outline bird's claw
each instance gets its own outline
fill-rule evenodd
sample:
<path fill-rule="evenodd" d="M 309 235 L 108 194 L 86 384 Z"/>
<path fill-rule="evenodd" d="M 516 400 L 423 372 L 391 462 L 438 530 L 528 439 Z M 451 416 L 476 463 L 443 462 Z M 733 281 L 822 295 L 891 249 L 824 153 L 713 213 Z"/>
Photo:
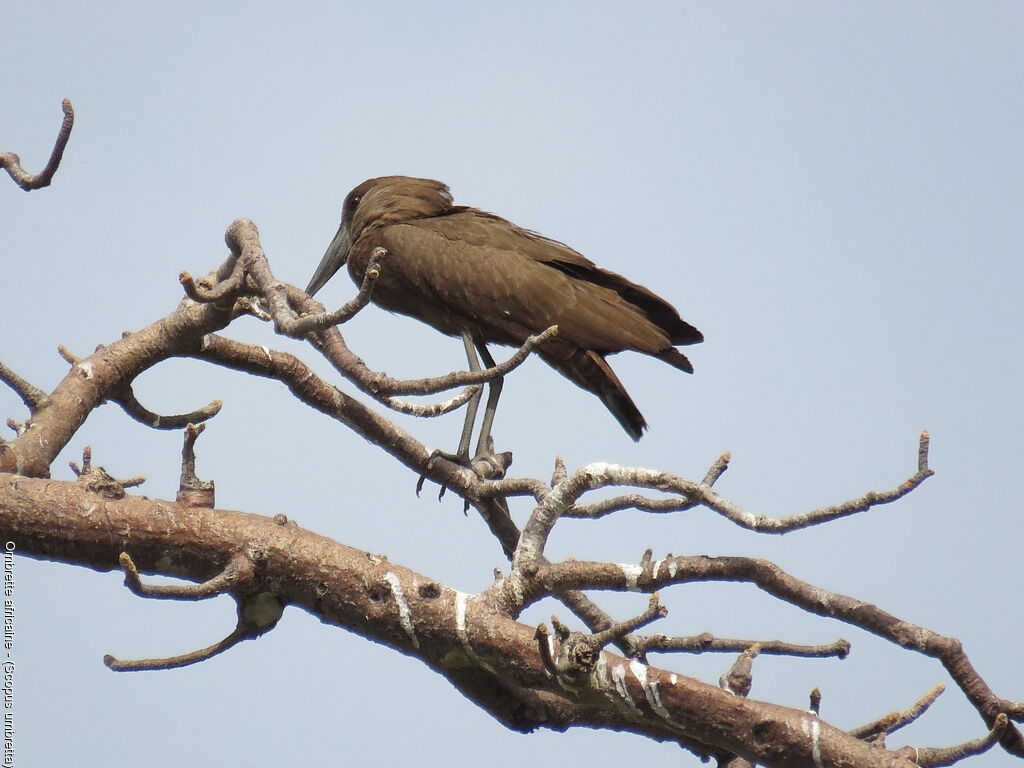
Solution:
<path fill-rule="evenodd" d="M 469 466 L 480 480 L 497 480 L 503 478 L 512 462 L 512 452 L 494 453 L 492 450 L 484 453 L 480 453 L 471 461 Z"/>
<path fill-rule="evenodd" d="M 461 466 L 470 467 L 470 463 L 468 455 L 464 456 L 454 453 L 447 452 L 439 449 L 434 449 L 431 453 L 425 465 L 424 470 L 419 477 L 416 486 L 416 495 L 419 497 L 427 477 L 427 473 L 432 469 L 437 459 L 441 458 Z M 438 500 L 442 498 L 447 490 L 447 486 L 442 484 L 439 491 Z"/>
<path fill-rule="evenodd" d="M 419 496 L 427 478 L 427 473 L 432 469 L 435 462 L 438 458 L 442 458 L 460 466 L 472 470 L 479 480 L 497 480 L 503 478 L 513 459 L 512 452 L 495 453 L 493 449 L 493 441 L 489 440 L 490 445 L 487 450 L 480 450 L 472 460 L 466 455 L 455 454 L 437 449 L 432 451 L 425 465 L 424 472 L 420 476 L 416 485 L 416 495 Z M 442 484 L 439 491 L 438 500 L 442 499 L 448 487 Z"/>

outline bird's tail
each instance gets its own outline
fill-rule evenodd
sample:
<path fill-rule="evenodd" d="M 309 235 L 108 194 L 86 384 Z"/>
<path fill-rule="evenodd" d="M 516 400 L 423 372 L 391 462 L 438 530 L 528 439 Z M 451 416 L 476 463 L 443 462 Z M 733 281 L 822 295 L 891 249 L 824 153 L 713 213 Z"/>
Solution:
<path fill-rule="evenodd" d="M 601 354 L 596 352 L 566 345 L 546 345 L 538 353 L 552 367 L 580 387 L 597 395 L 608 409 L 634 441 L 638 441 L 647 427 L 647 423 L 621 382 Z"/>

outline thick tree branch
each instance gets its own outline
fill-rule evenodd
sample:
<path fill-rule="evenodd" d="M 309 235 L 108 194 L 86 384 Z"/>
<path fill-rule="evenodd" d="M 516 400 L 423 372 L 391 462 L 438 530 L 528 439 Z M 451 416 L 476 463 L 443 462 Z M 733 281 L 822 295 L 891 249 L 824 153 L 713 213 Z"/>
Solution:
<path fill-rule="evenodd" d="M 702 754 L 712 745 L 768 765 L 804 766 L 839 765 L 914 768 L 910 760 L 862 742 L 802 711 L 737 697 L 710 685 L 602 651 L 578 693 L 559 686 L 546 671 L 531 630 L 480 601 L 385 560 L 350 548 L 289 524 L 239 512 L 190 508 L 170 502 L 131 497 L 112 499 L 98 497 L 85 504 L 76 485 L 0 474 L 0 526 L 22 554 L 106 570 L 120 568 L 120 553 L 128 551 L 140 570 L 158 572 L 160 562 L 174 562 L 177 575 L 205 582 L 223 571 L 240 551 L 255 564 L 251 590 L 273 583 L 275 600 L 303 608 L 329 623 L 343 627 L 420 658 L 505 723 L 520 730 L 580 726 L 620 728 L 676 742 Z M 60 510 L 63 524 L 58 532 L 52 524 L 53 510 Z"/>
<path fill-rule="evenodd" d="M 68 374 L 51 393 L 49 403 L 29 419 L 26 433 L 0 447 L 0 471 L 15 472 L 28 476 L 48 477 L 51 463 L 96 407 L 123 392 L 139 374 L 158 362 L 173 356 L 186 355 L 199 349 L 203 335 L 226 325 L 231 319 L 230 310 L 220 309 L 211 304 L 199 304 L 185 299 L 176 311 L 138 332 L 127 336 L 74 363 Z M 33 439 L 44 434 L 47 439 Z"/>

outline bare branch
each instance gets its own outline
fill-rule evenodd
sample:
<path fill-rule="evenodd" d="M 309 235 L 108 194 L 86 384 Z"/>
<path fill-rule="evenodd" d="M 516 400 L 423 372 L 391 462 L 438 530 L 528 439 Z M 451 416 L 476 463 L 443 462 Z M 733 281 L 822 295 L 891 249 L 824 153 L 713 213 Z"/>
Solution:
<path fill-rule="evenodd" d="M 238 254 L 232 253 L 225 263 L 225 267 L 229 267 L 228 274 L 222 279 L 217 279 L 219 274 L 197 280 L 188 271 L 182 271 L 179 275 L 179 281 L 188 297 L 194 301 L 201 303 L 218 303 L 227 300 L 232 300 L 245 288 L 245 272 L 238 258 Z"/>
<path fill-rule="evenodd" d="M 727 469 L 731 460 L 731 453 L 727 451 L 720 455 L 708 470 L 702 482 L 705 485 L 710 487 L 714 485 Z"/>
<path fill-rule="evenodd" d="M 336 369 L 362 391 L 383 403 L 386 397 L 401 395 L 427 395 L 471 384 L 482 384 L 506 375 L 524 362 L 533 350 L 557 334 L 557 326 L 552 326 L 542 332 L 531 336 L 505 361 L 491 368 L 485 368 L 479 371 L 458 371 L 435 377 L 400 380 L 370 370 L 348 348 L 337 329 L 331 328 L 314 335 L 322 353 Z"/>
<path fill-rule="evenodd" d="M 526 496 L 532 496 L 536 501 L 540 501 L 550 492 L 551 488 L 540 480 L 533 478 L 506 478 L 482 482 L 479 486 L 478 495 L 482 498 L 488 498 Z"/>
<path fill-rule="evenodd" d="M 627 509 L 657 513 L 663 513 L 689 510 L 699 505 L 699 500 L 669 498 L 653 499 L 635 493 L 620 496 L 588 504 L 574 503 L 560 516 L 570 518 L 587 518 L 596 519 L 615 512 Z M 727 469 L 732 455 L 726 451 L 718 457 L 708 470 L 701 484 L 712 487 Z"/>
<path fill-rule="evenodd" d="M 686 499 L 672 498 L 653 499 L 637 493 L 633 493 L 586 504 L 575 503 L 571 505 L 562 513 L 561 517 L 573 519 L 597 519 L 619 511 L 630 509 L 655 513 L 665 513 L 690 510 L 700 503 Z"/>
<path fill-rule="evenodd" d="M 190 413 L 167 416 L 157 414 L 145 408 L 137 399 L 130 385 L 123 393 L 110 399 L 122 407 L 126 414 L 137 421 L 154 429 L 164 430 L 179 429 L 191 424 L 196 424 L 204 422 L 218 414 L 224 403 L 219 399 L 215 399 L 205 406 Z"/>
<path fill-rule="evenodd" d="M 659 634 L 637 639 L 637 647 L 646 652 L 670 652 L 693 653 L 718 652 L 741 652 L 756 644 L 760 646 L 760 654 L 781 655 L 808 658 L 822 658 L 833 657 L 844 659 L 850 652 L 850 643 L 842 638 L 825 645 L 803 645 L 775 640 L 758 640 L 726 638 L 718 637 L 710 633 L 703 633 L 693 636 L 669 637 Z"/>
<path fill-rule="evenodd" d="M 273 600 L 280 604 L 293 603 L 323 619 L 384 642 L 431 664 L 489 710 L 506 714 L 517 729 L 590 725 L 621 728 L 679 742 L 707 755 L 709 743 L 757 762 L 808 766 L 812 748 L 824 764 L 864 764 L 909 767 L 911 762 L 860 742 L 801 711 L 735 697 L 707 684 L 602 651 L 588 676 L 579 680 L 579 694 L 550 679 L 541 658 L 534 629 L 514 622 L 481 599 L 468 598 L 382 559 L 357 552 L 283 522 L 222 510 L 194 510 L 181 506 L 171 515 L 173 502 L 126 498 L 89 505 L 78 504 L 74 484 L 15 477 L 6 483 L 0 477 L 0 523 L 26 555 L 36 553 L 102 568 L 125 550 L 118 539 L 129 536 L 133 559 L 145 570 L 164 560 L 168 547 L 189 555 L 175 563 L 192 578 L 237 549 L 239 541 L 257 542 L 260 577 L 252 584 L 274 584 Z M 162 661 L 164 665 L 192 661 L 210 654 L 206 651 Z M 522 702 L 525 695 L 531 706 L 509 713 L 508 700 Z M 58 533 L 51 526 L 53 509 L 60 509 L 63 523 Z M 762 730 L 754 742 L 744 737 L 756 726 Z M 223 569 L 222 565 L 201 576 L 204 582 Z M 486 669 L 499 670 L 500 679 Z"/>
<path fill-rule="evenodd" d="M 8 385 L 22 400 L 29 412 L 33 414 L 46 406 L 49 401 L 49 397 L 46 392 L 33 385 L 2 363 L 0 361 L 0 381 Z"/>
<path fill-rule="evenodd" d="M 58 349 L 72 367 L 53 392 L 48 406 L 33 416 L 32 431 L 47 438 L 38 440 L 26 439 L 27 435 L 0 445 L 0 471 L 15 471 L 27 476 L 47 476 L 52 462 L 94 409 L 123 393 L 139 374 L 161 361 L 174 356 L 190 354 L 201 347 L 203 336 L 226 325 L 232 318 L 232 309 L 185 300 L 174 311 L 143 329 L 120 339 L 84 358 L 78 358 L 62 346 Z"/>
<path fill-rule="evenodd" d="M 630 485 L 680 493 L 690 502 L 704 506 L 720 514 L 740 526 L 757 532 L 778 534 L 808 527 L 868 510 L 874 506 L 890 503 L 908 494 L 934 473 L 927 466 L 927 433 L 920 439 L 918 471 L 897 488 L 883 492 L 872 491 L 846 502 L 781 518 L 774 518 L 750 513 L 713 491 L 710 486 L 661 471 L 602 463 L 588 464 L 575 471 L 535 508 L 523 532 L 523 557 L 534 557 L 543 552 L 547 538 L 554 525 L 586 491 L 604 487 Z"/>
<path fill-rule="evenodd" d="M 206 648 L 172 657 L 150 659 L 120 660 L 109 654 L 104 657 L 104 663 L 113 671 L 150 671 L 182 667 L 203 661 L 227 650 L 243 640 L 255 638 L 274 628 L 283 614 L 284 604 L 276 595 L 266 592 L 240 594 L 240 588 L 251 583 L 255 575 L 255 564 L 249 555 L 235 552 L 221 572 L 200 584 L 180 585 L 146 585 L 142 583 L 135 564 L 126 552 L 119 554 L 119 563 L 125 575 L 125 585 L 136 595 L 155 599 L 200 600 L 230 593 L 236 599 L 238 614 L 237 626 L 226 638 Z"/>
<path fill-rule="evenodd" d="M 240 554 L 232 558 L 224 569 L 215 576 L 199 584 L 147 585 L 141 581 L 137 567 L 128 553 L 122 552 L 119 556 L 119 564 L 125 576 L 124 585 L 136 595 L 147 598 L 181 600 L 202 600 L 222 595 L 234 589 L 239 582 L 251 580 L 255 569 L 251 560 Z"/>
<path fill-rule="evenodd" d="M 357 295 L 336 311 L 329 312 L 325 311 L 295 319 L 283 317 L 279 320 L 275 318 L 280 332 L 295 338 L 302 338 L 311 332 L 323 330 L 329 327 L 345 323 L 367 306 L 372 297 L 373 289 L 379 276 L 388 253 L 385 248 L 378 247 L 373 250 Z"/>
<path fill-rule="evenodd" d="M 241 642 L 252 637 L 241 628 L 237 626 L 232 632 L 222 640 L 208 647 L 191 652 L 171 657 L 144 659 L 122 660 L 108 654 L 103 657 L 104 664 L 113 671 L 121 672 L 134 671 L 152 671 L 165 670 L 187 666 L 201 662 L 220 654 Z"/>
<path fill-rule="evenodd" d="M 432 418 L 446 414 L 459 408 L 474 397 L 481 390 L 481 385 L 470 385 L 457 395 L 447 400 L 432 404 L 419 404 L 411 403 L 396 397 L 376 397 L 378 401 L 390 409 L 403 414 L 427 418 Z"/>
<path fill-rule="evenodd" d="M 919 748 L 907 747 L 897 750 L 897 754 L 903 754 L 910 758 L 922 768 L 932 768 L 951 765 L 967 757 L 978 755 L 987 751 L 999 741 L 1008 726 L 1008 719 L 1006 713 L 999 713 L 989 733 L 982 737 L 962 744 L 943 748 Z"/>
<path fill-rule="evenodd" d="M 62 109 L 64 117 L 49 159 L 45 167 L 37 174 L 30 174 L 23 169 L 20 163 L 20 158 L 15 152 L 8 152 L 0 153 L 0 167 L 4 168 L 19 187 L 26 191 L 30 191 L 48 186 L 59 166 L 74 123 L 74 110 L 70 99 L 64 99 L 62 103 Z"/>
<path fill-rule="evenodd" d="M 929 691 L 908 709 L 898 712 L 892 712 L 875 721 L 848 731 L 851 735 L 861 739 L 870 740 L 893 732 L 915 721 L 930 707 L 945 690 L 945 685 L 939 683 Z"/>
<path fill-rule="evenodd" d="M 67 362 L 72 365 L 79 363 L 80 359 L 72 353 L 63 345 L 58 345 L 58 354 Z"/>
<path fill-rule="evenodd" d="M 974 668 L 957 640 L 899 619 L 875 606 L 845 595 L 829 591 L 794 578 L 773 563 L 761 559 L 737 557 L 679 556 L 655 561 L 647 570 L 635 565 L 571 561 L 538 567 L 534 582 L 545 584 L 543 592 L 523 590 L 528 599 L 568 589 L 654 590 L 675 584 L 705 581 L 749 582 L 776 597 L 814 614 L 834 618 L 877 635 L 899 646 L 938 659 L 985 720 L 993 723 L 999 714 L 1013 711 L 1015 703 L 996 696 Z M 1024 757 L 1024 745 L 1016 728 L 1006 730 L 1003 747 Z"/>
<path fill-rule="evenodd" d="M 604 630 L 592 634 L 592 639 L 597 649 L 603 648 L 613 641 L 621 638 L 639 628 L 667 615 L 667 609 L 659 603 L 658 592 L 653 592 L 650 597 L 648 608 L 642 613 L 632 619 L 623 622 L 619 622 Z"/>

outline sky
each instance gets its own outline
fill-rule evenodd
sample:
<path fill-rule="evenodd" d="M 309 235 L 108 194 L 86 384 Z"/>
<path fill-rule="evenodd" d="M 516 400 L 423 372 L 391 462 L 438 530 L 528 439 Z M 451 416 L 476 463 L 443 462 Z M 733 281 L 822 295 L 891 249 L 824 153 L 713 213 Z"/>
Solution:
<path fill-rule="evenodd" d="M 1024 699 L 1019 559 L 1024 527 L 1018 482 L 1024 374 L 1020 351 L 1024 177 L 1020 3 L 828 2 L 520 3 L 267 3 L 5 3 L 5 39 L 0 51 L 0 151 L 17 151 L 31 172 L 44 165 L 59 124 L 61 98 L 72 98 L 78 122 L 51 188 L 27 194 L 0 178 L 0 359 L 37 385 L 51 390 L 68 370 L 56 346 L 82 355 L 170 312 L 180 299 L 179 271 L 205 274 L 223 261 L 223 232 L 236 217 L 255 220 L 276 276 L 303 287 L 335 231 L 344 194 L 367 177 L 402 174 L 442 179 L 456 198 L 561 241 L 667 298 L 707 339 L 689 350 L 694 376 L 629 352 L 610 359 L 652 428 L 634 445 L 598 402 L 534 359 L 508 378 L 494 430 L 497 448 L 515 453 L 512 475 L 549 478 L 557 454 L 572 468 L 594 461 L 653 467 L 698 480 L 722 451 L 733 457 L 716 489 L 753 512 L 782 516 L 895 486 L 914 473 L 919 430 L 930 430 L 934 476 L 905 500 L 830 524 L 776 538 L 743 531 L 708 511 L 560 522 L 550 542 L 549 556 L 636 562 L 643 552 L 764 556 L 803 580 L 876 604 L 899 617 L 961 639 L 975 666 L 1002 697 Z M 626 734 L 586 730 L 520 735 L 506 730 L 420 663 L 289 608 L 275 631 L 198 666 L 166 672 L 115 674 L 101 664 L 104 653 L 127 658 L 171 655 L 206 646 L 232 630 L 235 606 L 227 597 L 198 604 L 141 600 L 123 588 L 120 575 L 22 558 L 17 559 L 16 744 L 21 767 L 143 758 L 153 768 L 187 763 L 272 765 L 299 754 L 310 761 L 512 766 L 538 760 L 604 765 L 647 759 L 700 764 L 674 747 Z M 134 391 L 150 410 L 179 414 L 221 397 L 225 406 L 198 442 L 198 474 L 217 483 L 217 507 L 288 516 L 310 530 L 376 553 L 467 593 L 486 587 L 504 558 L 478 518 L 428 491 L 415 498 L 415 476 L 374 446 L 293 400 L 281 385 L 190 361 L 172 361 L 140 376 Z M 661 592 L 670 613 L 652 631 L 824 643 L 845 636 L 854 646 L 847 660 L 757 659 L 751 696 L 799 708 L 818 686 L 825 720 L 848 729 L 908 705 L 947 677 L 939 664 L 836 622 L 810 616 L 743 585 L 690 585 Z M 91 444 L 95 461 L 116 476 L 147 475 L 146 496 L 175 497 L 182 435 L 145 429 L 111 405 L 98 409 L 53 466 L 58 480 Z M 462 368 L 462 344 L 411 320 L 371 307 L 342 329 L 349 344 L 372 367 L 407 379 Z M 978 737 L 984 725 L 952 686 L 920 721 L 890 738 L 889 745 L 942 746 Z M 312 351 L 250 318 L 232 325 L 227 335 L 294 352 L 336 381 Z M 454 448 L 462 414 L 430 421 L 394 417 L 428 447 Z M 729 666 L 732 656 L 659 655 L 653 663 L 712 682 Z M 600 596 L 621 619 L 644 610 L 646 596 Z M 317 298 L 339 307 L 355 289 L 340 275 Z M 577 627 L 564 608 L 545 601 L 523 615 L 534 624 L 554 614 Z M 17 396 L 0 390 L 0 415 L 22 421 L 26 415 Z M 993 751 L 971 765 L 1007 766 L 1008 756 Z M 530 504 L 519 500 L 512 510 L 521 524 Z"/>

